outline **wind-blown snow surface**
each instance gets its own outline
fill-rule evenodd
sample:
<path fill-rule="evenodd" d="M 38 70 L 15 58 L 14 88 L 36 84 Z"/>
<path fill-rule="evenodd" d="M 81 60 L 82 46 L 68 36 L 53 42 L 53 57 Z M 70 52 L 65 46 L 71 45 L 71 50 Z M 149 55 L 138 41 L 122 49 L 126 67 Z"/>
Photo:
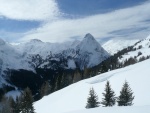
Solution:
<path fill-rule="evenodd" d="M 121 69 L 119 69 L 102 74 L 89 79 L 87 79 L 71 85 L 63 89 L 53 93 L 51 95 L 47 96 L 46 96 L 42 99 L 36 102 L 35 102 L 34 106 L 36 110 L 37 113 L 51 113 L 49 112 L 56 113 L 62 113 L 66 112 L 71 113 L 71 111 L 81 110 L 81 111 L 72 113 L 83 113 L 82 111 L 83 109 L 84 110 L 86 105 L 87 99 L 89 93 L 89 89 L 92 87 L 94 88 L 99 97 L 99 101 L 103 100 L 102 99 L 102 92 L 104 92 L 105 85 L 107 80 L 109 80 L 112 87 L 116 94 L 116 96 L 119 96 L 120 91 L 125 80 L 129 81 L 130 86 L 134 92 L 135 98 L 133 102 L 135 107 L 136 106 L 149 106 L 149 107 L 140 107 L 122 108 L 116 106 L 113 108 L 102 108 L 103 113 L 131 113 L 131 111 L 133 111 L 132 113 L 148 113 L 149 110 L 150 104 L 150 87 L 149 89 L 150 83 L 150 68 L 149 70 L 150 64 L 150 60 L 147 60 Z M 97 113 L 97 110 L 100 110 L 99 112 L 102 113 L 101 108 L 97 108 L 99 109 L 93 109 L 93 112 L 91 109 L 91 112 L 85 109 L 85 113 Z M 115 111 L 117 112 L 112 112 L 111 109 Z M 140 109 L 145 111 L 145 112 L 140 111 Z M 147 112 L 146 109 L 148 110 Z"/>

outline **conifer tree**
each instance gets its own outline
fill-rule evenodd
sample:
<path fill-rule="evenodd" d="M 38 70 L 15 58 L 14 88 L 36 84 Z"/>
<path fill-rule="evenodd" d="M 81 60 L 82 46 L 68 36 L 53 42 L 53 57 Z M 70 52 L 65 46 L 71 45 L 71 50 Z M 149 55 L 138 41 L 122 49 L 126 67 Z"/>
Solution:
<path fill-rule="evenodd" d="M 26 88 L 23 93 L 21 97 L 21 108 L 20 106 L 21 110 L 21 113 L 36 113 L 34 112 L 33 103 L 33 99 L 31 90 L 28 88 Z"/>
<path fill-rule="evenodd" d="M 99 106 L 98 97 L 95 92 L 93 88 L 91 88 L 89 94 L 89 98 L 88 96 L 86 108 L 88 109 L 89 108 L 94 108 Z"/>
<path fill-rule="evenodd" d="M 110 85 L 109 82 L 110 81 L 107 81 L 105 89 L 105 93 L 102 93 L 104 97 L 101 103 L 102 104 L 106 107 L 108 106 L 112 106 L 115 105 L 116 98 L 115 95 L 114 91 L 112 90 Z"/>
<path fill-rule="evenodd" d="M 51 88 L 48 81 L 47 81 L 44 83 L 43 84 L 41 87 L 40 92 L 41 97 L 45 96 L 46 95 L 50 94 L 51 90 Z"/>
<path fill-rule="evenodd" d="M 118 101 L 118 106 L 130 106 L 134 104 L 132 102 L 134 98 L 133 93 L 127 81 L 124 82 L 126 83 L 124 83 L 121 91 L 120 92 L 120 96 L 118 98 L 117 103 Z"/>

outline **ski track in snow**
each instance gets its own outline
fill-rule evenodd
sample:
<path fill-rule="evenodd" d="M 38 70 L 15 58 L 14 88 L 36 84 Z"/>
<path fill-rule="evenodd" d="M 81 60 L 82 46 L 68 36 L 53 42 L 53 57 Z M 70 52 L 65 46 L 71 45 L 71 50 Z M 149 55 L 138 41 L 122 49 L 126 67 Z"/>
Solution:
<path fill-rule="evenodd" d="M 116 70 L 115 69 L 114 73 L 110 74 L 106 74 L 108 73 L 102 75 L 98 78 L 93 78 L 96 80 L 92 80 L 88 82 L 85 82 L 89 84 L 94 84 L 107 81 L 108 80 L 112 77 L 116 75 L 117 74 L 122 73 L 130 70 L 128 69 L 120 71 L 118 70 L 120 69 Z"/>

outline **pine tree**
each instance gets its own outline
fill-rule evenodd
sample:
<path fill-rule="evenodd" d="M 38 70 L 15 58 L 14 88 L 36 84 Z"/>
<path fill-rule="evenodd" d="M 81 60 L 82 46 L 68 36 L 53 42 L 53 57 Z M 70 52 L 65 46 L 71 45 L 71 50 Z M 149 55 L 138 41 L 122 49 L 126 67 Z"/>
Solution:
<path fill-rule="evenodd" d="M 116 98 L 115 95 L 114 91 L 112 90 L 110 85 L 109 82 L 110 81 L 107 81 L 105 89 L 105 93 L 102 93 L 104 97 L 101 103 L 102 104 L 106 107 L 108 106 L 112 106 L 115 105 Z"/>
<path fill-rule="evenodd" d="M 120 96 L 118 98 L 117 103 L 118 101 L 118 106 L 130 106 L 134 104 L 132 102 L 134 98 L 133 93 L 127 81 L 124 82 L 126 83 L 124 83 L 121 91 L 120 92 Z"/>
<path fill-rule="evenodd" d="M 89 108 L 94 108 L 99 106 L 98 97 L 95 93 L 94 89 L 92 88 L 91 87 L 89 94 L 89 98 L 88 96 L 86 108 L 88 109 Z"/>
<path fill-rule="evenodd" d="M 31 91 L 29 88 L 26 88 L 23 93 L 21 97 L 21 108 L 20 106 L 21 110 L 21 113 L 36 113 L 34 112 L 33 103 L 33 99 Z"/>

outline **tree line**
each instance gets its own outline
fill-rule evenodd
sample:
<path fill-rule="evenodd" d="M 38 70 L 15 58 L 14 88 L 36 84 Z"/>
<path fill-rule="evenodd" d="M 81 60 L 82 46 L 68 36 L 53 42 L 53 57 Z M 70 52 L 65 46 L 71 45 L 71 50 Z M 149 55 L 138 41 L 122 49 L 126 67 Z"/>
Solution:
<path fill-rule="evenodd" d="M 1 100 L 1 104 L 0 113 L 35 113 L 33 105 L 34 100 L 32 94 L 31 90 L 28 88 L 27 88 L 22 92 L 21 92 L 20 96 L 16 97 L 15 99 L 12 97 L 8 97 L 4 96 Z"/>
<path fill-rule="evenodd" d="M 115 94 L 115 93 L 112 89 L 108 80 L 105 87 L 104 93 L 102 93 L 103 97 L 101 102 L 98 101 L 98 97 L 95 92 L 93 88 L 90 89 L 89 93 L 89 97 L 87 98 L 87 102 L 86 107 L 87 109 L 92 108 L 99 107 L 101 105 L 104 107 L 111 107 L 115 105 L 117 101 L 118 106 L 130 106 L 134 104 L 132 103 L 134 98 L 133 93 L 127 81 L 124 82 L 126 83 L 124 83 L 122 88 L 120 92 L 120 94 L 117 98 Z"/>
<path fill-rule="evenodd" d="M 25 88 L 25 90 L 21 91 L 20 90 L 20 95 L 15 98 L 11 97 L 12 96 L 8 97 L 7 98 L 4 94 L 0 101 L 1 106 L 0 109 L 0 113 L 35 113 L 34 106 L 33 107 L 33 102 L 35 102 L 34 98 L 34 94 L 33 96 L 32 92 L 29 87 Z M 51 93 L 51 87 L 48 81 L 44 82 L 39 91 L 40 98 L 42 98 L 42 97 L 47 95 Z"/>

